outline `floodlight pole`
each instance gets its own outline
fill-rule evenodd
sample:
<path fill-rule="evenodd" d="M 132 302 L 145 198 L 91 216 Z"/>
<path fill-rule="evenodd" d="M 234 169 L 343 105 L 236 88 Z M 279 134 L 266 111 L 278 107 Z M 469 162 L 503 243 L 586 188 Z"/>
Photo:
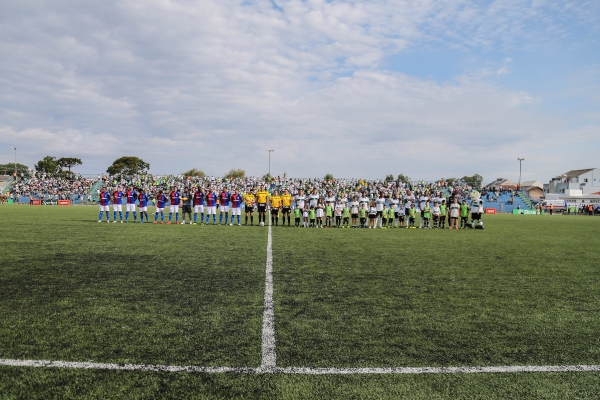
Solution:
<path fill-rule="evenodd" d="M 14 150 L 14 176 L 16 182 L 17 174 L 17 167 L 16 154 L 17 148 L 15 147 L 11 147 L 12 150 Z"/>
<path fill-rule="evenodd" d="M 520 165 L 519 183 L 519 190 L 521 187 L 521 182 L 522 166 L 522 161 L 526 159 L 522 158 L 518 158 Z"/>
<path fill-rule="evenodd" d="M 272 149 L 266 149 L 268 150 L 264 150 L 268 152 L 269 156 L 269 168 L 268 172 L 269 176 L 271 176 L 270 169 L 270 156 L 271 152 L 272 152 L 276 151 Z"/>

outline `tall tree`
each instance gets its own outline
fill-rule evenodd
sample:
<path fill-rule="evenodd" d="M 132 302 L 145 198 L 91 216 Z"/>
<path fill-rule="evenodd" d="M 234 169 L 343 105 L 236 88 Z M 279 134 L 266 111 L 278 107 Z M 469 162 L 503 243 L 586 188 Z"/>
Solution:
<path fill-rule="evenodd" d="M 245 178 L 245 170 L 239 169 L 232 169 L 224 175 L 224 178 L 231 179 L 229 178 L 237 179 L 241 179 Z"/>
<path fill-rule="evenodd" d="M 57 163 L 56 157 L 50 156 L 46 156 L 35 165 L 35 168 L 37 172 L 52 174 L 55 173 L 60 172 L 60 169 Z"/>
<path fill-rule="evenodd" d="M 0 164 L 0 175 L 12 175 L 15 171 L 15 164 L 13 163 L 9 163 L 7 164 Z M 28 166 L 18 163 L 16 165 L 17 173 L 19 176 L 30 177 L 30 172 Z"/>
<path fill-rule="evenodd" d="M 73 166 L 82 165 L 82 163 L 81 159 L 72 157 L 64 157 L 57 160 L 56 159 L 56 164 L 61 168 L 68 168 L 69 175 L 71 173 L 71 169 Z"/>
<path fill-rule="evenodd" d="M 327 173 L 324 178 L 325 181 L 332 181 L 334 180 L 334 176 L 330 173 Z"/>
<path fill-rule="evenodd" d="M 409 177 L 402 174 L 399 174 L 397 178 L 397 180 L 404 183 L 408 183 L 410 182 L 410 178 Z"/>
<path fill-rule="evenodd" d="M 272 174 L 271 176 L 268 172 L 267 174 L 263 175 L 262 180 L 266 181 L 267 182 L 271 182 L 273 179 Z"/>
<path fill-rule="evenodd" d="M 183 173 L 182 175 L 187 176 L 193 177 L 197 177 L 204 178 L 206 175 L 203 171 L 196 168 L 193 168 Z"/>
<path fill-rule="evenodd" d="M 119 158 L 113 162 L 113 164 L 107 169 L 107 173 L 114 175 L 119 174 L 128 175 L 143 174 L 148 172 L 150 165 L 139 158 L 134 156 L 125 156 Z"/>
<path fill-rule="evenodd" d="M 390 175 L 386 175 L 384 182 L 386 183 L 391 182 L 395 181 L 394 180 L 394 178 L 393 174 L 388 174 Z"/>
<path fill-rule="evenodd" d="M 461 179 L 470 186 L 475 187 L 480 187 L 483 182 L 483 178 L 480 174 L 476 174 L 472 176 L 465 176 Z"/>

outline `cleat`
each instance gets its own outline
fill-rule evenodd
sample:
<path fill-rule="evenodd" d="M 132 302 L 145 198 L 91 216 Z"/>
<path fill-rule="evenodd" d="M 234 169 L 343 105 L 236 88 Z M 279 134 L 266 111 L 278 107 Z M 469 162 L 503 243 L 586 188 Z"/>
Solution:
<path fill-rule="evenodd" d="M 120 223 L 124 223 L 121 219 Z"/>
<path fill-rule="evenodd" d="M 157 221 L 154 221 L 153 224 L 157 224 Z"/>
<path fill-rule="evenodd" d="M 230 223 L 230 226 L 233 226 L 233 223 Z"/>
<path fill-rule="evenodd" d="M 197 225 L 196 221 L 195 223 L 194 221 L 193 225 Z"/>
<path fill-rule="evenodd" d="M 166 223 L 169 224 L 169 225 L 173 223 L 170 221 Z"/>
<path fill-rule="evenodd" d="M 101 223 L 103 221 L 99 220 L 98 223 Z"/>
<path fill-rule="evenodd" d="M 177 222 L 175 224 L 177 225 L 181 223 Z"/>

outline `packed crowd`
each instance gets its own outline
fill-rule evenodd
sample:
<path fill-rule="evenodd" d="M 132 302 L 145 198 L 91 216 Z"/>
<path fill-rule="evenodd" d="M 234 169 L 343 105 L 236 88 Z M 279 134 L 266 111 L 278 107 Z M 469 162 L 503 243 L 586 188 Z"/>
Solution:
<path fill-rule="evenodd" d="M 47 175 L 42 175 L 34 177 L 26 178 L 17 181 L 11 186 L 9 194 L 16 202 L 22 197 L 58 200 L 71 200 L 78 199 L 91 202 L 92 198 L 90 190 L 96 181 L 95 179 L 84 178 L 80 175 L 76 175 L 70 178 L 45 176 Z"/>
<path fill-rule="evenodd" d="M 410 189 L 416 196 L 426 192 L 437 198 L 443 193 L 455 192 L 465 198 L 472 188 L 465 184 L 451 186 L 443 182 L 427 182 L 423 181 L 407 182 L 377 180 L 347 179 L 328 180 L 316 178 L 310 179 L 295 179 L 276 177 L 267 182 L 259 178 L 252 177 L 240 179 L 226 179 L 211 177 L 198 178 L 179 175 L 154 176 L 150 175 L 137 175 L 130 177 L 121 176 L 111 177 L 103 177 L 108 192 L 112 192 L 118 187 L 127 187 L 132 184 L 136 190 L 143 189 L 150 199 L 155 199 L 160 191 L 169 192 L 175 187 L 182 189 L 203 188 L 205 192 L 212 188 L 219 193 L 223 188 L 232 193 L 236 188 L 243 194 L 262 185 L 270 192 L 277 190 L 281 192 L 286 189 L 295 197 L 301 189 L 305 192 L 315 190 L 321 195 L 325 195 L 329 190 L 340 196 L 344 193 L 348 198 L 363 192 L 370 195 L 382 192 L 387 196 L 391 196 L 395 193 L 402 194 Z"/>

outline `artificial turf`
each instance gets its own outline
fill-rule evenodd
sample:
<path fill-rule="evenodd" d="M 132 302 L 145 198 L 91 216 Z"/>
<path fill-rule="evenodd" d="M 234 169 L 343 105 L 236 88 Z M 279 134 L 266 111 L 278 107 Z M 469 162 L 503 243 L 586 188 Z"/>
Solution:
<path fill-rule="evenodd" d="M 137 224 L 98 224 L 96 209 L 89 207 L 72 207 L 66 210 L 52 207 L 6 206 L 0 208 L 0 218 L 7 229 L 0 242 L 3 255 L 0 270 L 0 357 L 5 358 L 169 364 L 179 365 L 256 366 L 260 364 L 261 329 L 263 304 L 266 231 L 234 229 L 228 226 L 203 229 L 197 226 Z"/>
<path fill-rule="evenodd" d="M 273 249 L 278 349 L 278 365 L 283 366 L 339 367 L 456 366 L 600 364 L 600 295 L 600 257 L 598 236 L 600 219 L 553 216 L 498 215 L 486 219 L 486 229 L 461 231 L 405 229 L 372 230 L 350 229 L 310 229 L 306 232 L 284 229 L 274 234 Z"/>
<path fill-rule="evenodd" d="M 272 228 L 277 366 L 310 367 L 370 367 L 600 364 L 599 328 L 600 218 L 589 217 L 502 215 L 486 217 L 486 230 L 457 231 Z M 97 207 L 41 207 L 0 205 L 0 220 L 5 232 L 0 239 L 0 358 L 212 366 L 259 366 L 260 361 L 267 227 L 97 224 Z M 259 374 L 211 374 L 134 371 L 73 370 L 0 366 L 0 398 L 513 398 L 596 398 L 600 388 L 599 373 L 525 373 L 458 375 L 372 375 L 330 376 Z"/>

